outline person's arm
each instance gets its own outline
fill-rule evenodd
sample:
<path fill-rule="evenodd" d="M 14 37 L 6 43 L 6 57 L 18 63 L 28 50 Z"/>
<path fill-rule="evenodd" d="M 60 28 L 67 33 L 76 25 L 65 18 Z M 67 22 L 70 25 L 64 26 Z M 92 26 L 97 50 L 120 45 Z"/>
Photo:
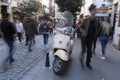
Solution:
<path fill-rule="evenodd" d="M 80 30 L 81 34 L 84 34 L 85 32 L 85 19 L 84 19 L 81 25 Z"/>
<path fill-rule="evenodd" d="M 11 29 L 11 33 L 14 34 L 16 34 L 17 31 L 16 28 L 13 23 L 10 22 Z"/>
<path fill-rule="evenodd" d="M 42 30 L 43 25 L 44 24 L 40 23 L 39 30 L 40 33 Z"/>
<path fill-rule="evenodd" d="M 22 31 L 20 32 L 24 33 L 24 30 L 23 23 L 20 23 L 20 25 L 22 29 Z"/>

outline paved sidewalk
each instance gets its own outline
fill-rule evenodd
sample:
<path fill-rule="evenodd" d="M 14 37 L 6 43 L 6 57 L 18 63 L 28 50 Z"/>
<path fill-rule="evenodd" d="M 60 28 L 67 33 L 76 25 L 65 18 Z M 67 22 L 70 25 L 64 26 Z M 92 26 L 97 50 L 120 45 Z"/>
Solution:
<path fill-rule="evenodd" d="M 36 44 L 32 46 L 33 51 L 31 52 L 28 51 L 28 46 L 25 46 L 25 39 L 21 42 L 23 43 L 19 43 L 19 42 L 17 39 L 15 42 L 15 55 L 14 53 L 15 62 L 13 64 L 9 65 L 7 65 L 7 71 L 4 73 L 0 73 L 0 80 L 18 80 L 19 77 L 23 75 L 22 74 L 34 66 L 37 62 L 38 61 L 44 57 L 42 56 L 45 56 L 44 50 L 45 51 L 43 48 L 43 39 L 42 35 L 38 35 L 37 37 L 36 35 Z M 8 52 L 8 49 L 6 45 L 3 41 L 4 40 L 0 39 L 0 66 L 2 62 L 5 58 Z M 52 36 L 50 36 L 48 46 L 46 50 L 48 50 L 50 48 L 52 40 Z"/>

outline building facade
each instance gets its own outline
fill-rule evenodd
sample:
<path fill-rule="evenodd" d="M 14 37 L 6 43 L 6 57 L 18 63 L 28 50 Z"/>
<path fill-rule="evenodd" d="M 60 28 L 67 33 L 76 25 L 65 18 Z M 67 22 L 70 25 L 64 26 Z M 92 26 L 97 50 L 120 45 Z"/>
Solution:
<path fill-rule="evenodd" d="M 14 0 L 0 0 L 0 19 L 2 19 L 2 14 L 6 12 L 8 12 L 10 15 L 10 21 L 14 22 L 13 21 L 13 13 L 12 9 L 13 7 L 17 7 L 17 2 Z"/>
<path fill-rule="evenodd" d="M 90 15 L 90 13 L 88 9 L 89 7 L 93 2 L 93 0 L 83 0 L 83 4 L 84 4 L 81 9 L 81 14 L 85 14 L 83 15 L 86 16 Z"/>
<path fill-rule="evenodd" d="M 0 21 L 2 19 L 2 15 L 3 13 L 8 11 L 8 7 L 9 5 L 8 0 L 0 0 Z"/>
<path fill-rule="evenodd" d="M 113 0 L 113 5 L 112 12 L 113 10 L 112 17 L 110 18 L 114 19 L 114 23 L 113 23 L 115 27 L 114 31 L 113 42 L 113 43 L 117 49 L 119 48 L 120 50 L 120 0 Z"/>

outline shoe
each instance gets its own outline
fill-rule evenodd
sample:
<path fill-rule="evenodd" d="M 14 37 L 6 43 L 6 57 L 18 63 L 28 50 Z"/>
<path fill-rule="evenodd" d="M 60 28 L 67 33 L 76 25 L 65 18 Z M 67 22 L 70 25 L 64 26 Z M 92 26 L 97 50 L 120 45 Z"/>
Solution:
<path fill-rule="evenodd" d="M 107 59 L 103 56 L 99 57 L 104 60 Z"/>
<path fill-rule="evenodd" d="M 12 59 L 10 59 L 9 63 L 13 63 L 14 61 L 13 57 Z"/>
<path fill-rule="evenodd" d="M 30 53 L 32 50 L 33 49 L 29 49 Z"/>
<path fill-rule="evenodd" d="M 86 66 L 87 68 L 92 70 L 92 66 L 90 64 L 86 64 Z"/>
<path fill-rule="evenodd" d="M 28 43 L 24 44 L 27 45 L 28 45 Z"/>

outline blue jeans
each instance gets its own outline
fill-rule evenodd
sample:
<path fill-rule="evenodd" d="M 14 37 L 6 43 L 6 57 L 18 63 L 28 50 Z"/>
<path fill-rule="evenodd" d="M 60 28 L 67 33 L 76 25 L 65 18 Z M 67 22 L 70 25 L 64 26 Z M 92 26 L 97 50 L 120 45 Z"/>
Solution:
<path fill-rule="evenodd" d="M 14 41 L 12 41 L 6 40 L 6 42 L 9 48 L 9 53 L 4 61 L 4 64 L 8 62 L 6 61 L 13 59 L 14 50 L 13 52 L 14 46 Z"/>
<path fill-rule="evenodd" d="M 49 34 L 43 34 L 44 41 L 44 45 L 47 45 L 48 41 Z"/>
<path fill-rule="evenodd" d="M 101 37 L 100 35 L 100 39 L 102 48 L 102 54 L 105 55 L 105 51 L 107 43 L 109 39 L 109 37 L 104 35 L 102 35 Z"/>

